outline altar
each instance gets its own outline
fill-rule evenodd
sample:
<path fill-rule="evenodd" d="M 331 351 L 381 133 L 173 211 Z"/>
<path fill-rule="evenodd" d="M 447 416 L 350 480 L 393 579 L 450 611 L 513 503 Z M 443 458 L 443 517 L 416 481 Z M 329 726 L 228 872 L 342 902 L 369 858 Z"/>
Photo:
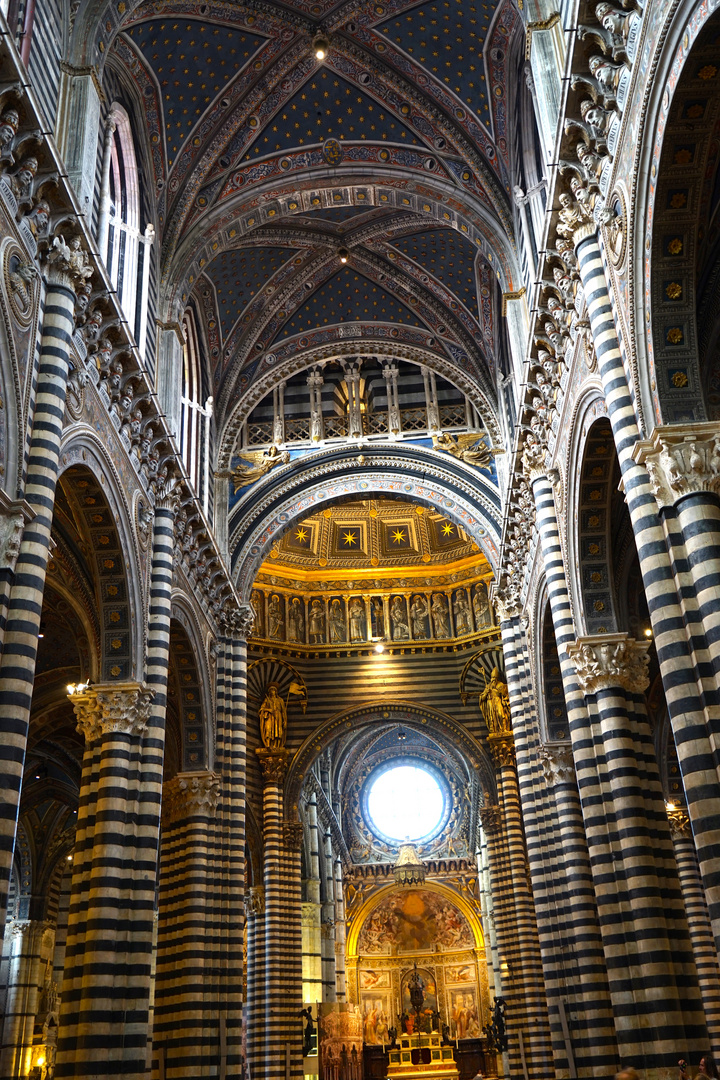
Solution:
<path fill-rule="evenodd" d="M 459 1074 L 452 1045 L 443 1045 L 442 1036 L 438 1033 L 419 1033 L 415 1034 L 404 1034 L 399 1037 L 399 1045 L 388 1053 L 387 1077 L 391 1080 L 439 1080 L 444 1077 L 450 1080 L 458 1080 Z"/>

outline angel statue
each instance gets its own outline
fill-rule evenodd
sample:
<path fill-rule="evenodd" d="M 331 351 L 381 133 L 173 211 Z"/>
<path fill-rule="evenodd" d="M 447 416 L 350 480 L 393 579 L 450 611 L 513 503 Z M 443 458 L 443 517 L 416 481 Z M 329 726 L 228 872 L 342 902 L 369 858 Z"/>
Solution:
<path fill-rule="evenodd" d="M 448 433 L 433 435 L 433 449 L 446 452 L 467 464 L 486 469 L 490 469 L 494 453 L 482 440 L 477 434 L 467 433 L 458 435 L 456 439 Z"/>
<path fill-rule="evenodd" d="M 274 443 L 269 449 L 251 452 L 239 455 L 242 461 L 247 461 L 248 465 L 237 465 L 232 474 L 235 494 L 244 487 L 254 483 L 259 480 L 279 464 L 286 464 L 291 459 L 288 451 L 281 451 Z"/>

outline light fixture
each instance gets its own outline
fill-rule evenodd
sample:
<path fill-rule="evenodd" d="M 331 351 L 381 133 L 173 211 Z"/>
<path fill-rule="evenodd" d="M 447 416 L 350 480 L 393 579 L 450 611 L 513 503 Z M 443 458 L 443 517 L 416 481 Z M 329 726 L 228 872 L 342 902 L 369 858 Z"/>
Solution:
<path fill-rule="evenodd" d="M 400 846 L 397 861 L 393 867 L 393 872 L 396 883 L 401 886 L 407 886 L 419 884 L 423 884 L 425 880 L 425 867 L 414 844 L 407 841 Z"/>
<path fill-rule="evenodd" d="M 338 250 L 338 255 L 341 263 L 346 264 L 348 260 L 349 256 L 349 250 L 345 247 L 340 247 Z"/>
<path fill-rule="evenodd" d="M 327 38 L 322 35 L 318 35 L 314 40 L 313 47 L 316 59 L 320 61 L 324 60 L 327 54 L 329 47 L 329 42 Z"/>
<path fill-rule="evenodd" d="M 74 684 L 67 684 L 67 689 L 68 695 L 72 696 L 81 694 L 89 687 L 90 683 L 89 682 Z"/>
<path fill-rule="evenodd" d="M 384 642 L 378 642 L 375 646 L 375 651 L 377 654 L 381 654 L 385 651 L 385 647 L 383 643 Z"/>
<path fill-rule="evenodd" d="M 644 633 L 647 638 L 651 638 L 652 636 L 652 629 L 649 627 L 645 629 Z"/>
<path fill-rule="evenodd" d="M 72 861 L 73 857 L 72 855 L 68 855 L 67 857 L 67 861 Z"/>
<path fill-rule="evenodd" d="M 666 801 L 666 810 L 671 811 L 675 810 L 676 808 L 674 803 L 669 801 Z"/>

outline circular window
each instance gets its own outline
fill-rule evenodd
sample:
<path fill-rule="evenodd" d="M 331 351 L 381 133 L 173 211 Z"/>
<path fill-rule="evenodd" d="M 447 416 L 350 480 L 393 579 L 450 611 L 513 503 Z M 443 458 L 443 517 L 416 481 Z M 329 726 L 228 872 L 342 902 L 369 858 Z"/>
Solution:
<path fill-rule="evenodd" d="M 376 834 L 393 844 L 398 844 L 408 839 L 412 841 L 426 840 L 436 835 L 446 824 L 450 810 L 450 799 L 446 784 L 440 774 L 427 766 L 406 761 L 401 763 L 395 762 L 375 770 L 370 776 L 366 785 L 364 802 L 367 822 Z"/>

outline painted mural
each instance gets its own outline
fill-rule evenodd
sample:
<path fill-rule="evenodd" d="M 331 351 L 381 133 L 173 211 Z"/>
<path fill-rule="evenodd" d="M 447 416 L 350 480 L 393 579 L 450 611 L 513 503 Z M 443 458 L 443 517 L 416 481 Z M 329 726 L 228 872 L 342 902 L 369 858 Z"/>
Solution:
<path fill-rule="evenodd" d="M 361 931 L 357 948 L 361 954 L 387 954 L 394 948 L 400 953 L 412 953 L 439 949 L 444 950 L 472 948 L 474 943 L 472 932 L 465 918 L 455 905 L 436 893 L 426 890 L 397 891 L 386 898 L 370 913 Z"/>

